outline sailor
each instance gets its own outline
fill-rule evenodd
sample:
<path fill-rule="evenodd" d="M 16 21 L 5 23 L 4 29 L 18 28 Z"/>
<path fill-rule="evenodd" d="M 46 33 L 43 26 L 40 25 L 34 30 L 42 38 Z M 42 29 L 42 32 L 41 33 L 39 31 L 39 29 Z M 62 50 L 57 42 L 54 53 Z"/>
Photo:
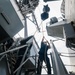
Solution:
<path fill-rule="evenodd" d="M 47 55 L 47 51 L 50 47 L 50 45 L 48 41 L 46 41 L 48 40 L 44 41 L 45 37 L 44 36 L 41 43 L 41 47 L 39 53 L 38 63 L 37 70 L 37 74 L 41 75 L 39 74 L 41 74 L 41 72 L 43 61 L 45 62 L 48 70 L 48 74 L 51 74 L 51 68 L 49 59 Z"/>

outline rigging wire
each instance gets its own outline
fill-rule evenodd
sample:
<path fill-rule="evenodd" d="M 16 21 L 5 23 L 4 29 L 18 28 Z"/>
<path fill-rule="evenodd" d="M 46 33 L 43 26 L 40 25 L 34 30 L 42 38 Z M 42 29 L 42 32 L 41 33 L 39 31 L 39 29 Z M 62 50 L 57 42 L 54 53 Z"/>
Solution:
<path fill-rule="evenodd" d="M 42 34 L 44 38 L 43 26 L 43 23 L 42 25 Z"/>
<path fill-rule="evenodd" d="M 33 35 L 34 37 L 35 35 L 38 30 L 36 28 L 36 30 Z M 42 20 L 39 26 L 40 27 L 41 26 L 43 21 Z"/>

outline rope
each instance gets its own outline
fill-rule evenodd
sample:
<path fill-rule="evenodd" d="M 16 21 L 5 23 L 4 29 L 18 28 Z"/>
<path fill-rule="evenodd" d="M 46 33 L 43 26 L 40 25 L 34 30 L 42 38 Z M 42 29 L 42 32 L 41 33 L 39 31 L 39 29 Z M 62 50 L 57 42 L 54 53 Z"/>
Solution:
<path fill-rule="evenodd" d="M 44 37 L 43 25 L 43 23 L 41 23 L 42 27 L 42 34 Z M 39 13 L 41 13 L 40 7 L 38 6 Z M 42 1 L 41 4 L 43 7 Z M 43 21 L 42 20 L 42 22 L 43 22 Z"/>
<path fill-rule="evenodd" d="M 42 25 L 42 34 L 44 38 L 43 26 L 43 23 Z"/>

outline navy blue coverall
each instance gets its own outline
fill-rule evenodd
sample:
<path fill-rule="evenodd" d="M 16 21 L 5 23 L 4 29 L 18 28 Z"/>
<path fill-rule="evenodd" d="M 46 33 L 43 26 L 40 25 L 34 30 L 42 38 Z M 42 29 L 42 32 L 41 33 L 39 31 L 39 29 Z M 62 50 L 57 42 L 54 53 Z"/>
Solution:
<path fill-rule="evenodd" d="M 49 74 L 51 74 L 51 68 L 49 59 L 47 55 L 47 50 L 51 47 L 49 46 L 44 42 L 42 40 L 41 45 L 41 47 L 39 53 L 38 63 L 37 70 L 37 74 L 41 75 L 41 73 L 43 61 L 45 62 L 47 67 L 48 73 Z"/>

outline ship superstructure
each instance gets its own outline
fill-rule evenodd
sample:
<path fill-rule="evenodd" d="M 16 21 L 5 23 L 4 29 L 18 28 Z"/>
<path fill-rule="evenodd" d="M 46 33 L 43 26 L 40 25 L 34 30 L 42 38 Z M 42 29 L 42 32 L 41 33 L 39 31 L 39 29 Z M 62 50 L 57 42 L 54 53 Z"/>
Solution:
<path fill-rule="evenodd" d="M 36 8 L 37 7 L 38 7 L 40 0 L 0 0 L 0 75 L 37 75 L 37 71 L 38 57 L 39 56 L 38 52 L 40 48 L 37 43 L 35 38 L 34 35 L 30 36 L 28 36 L 27 27 L 27 19 L 31 21 L 36 27 L 40 34 L 40 28 L 36 19 L 35 13 L 34 12 Z M 74 8 L 75 4 L 75 1 L 73 0 L 62 0 L 61 8 L 60 8 L 62 16 L 62 21 L 59 21 L 58 18 L 54 17 L 53 17 L 49 20 L 51 21 L 47 23 L 46 28 L 48 35 L 49 36 L 63 38 L 65 39 L 66 48 L 67 47 L 69 52 L 68 53 L 69 56 L 68 57 L 70 59 L 70 63 L 71 64 L 67 65 L 71 67 L 71 72 L 68 71 L 65 65 L 62 60 L 61 56 L 64 56 L 61 53 L 59 53 L 54 44 L 54 40 L 48 39 L 50 40 L 52 52 L 48 54 L 51 60 L 51 63 L 52 75 L 75 75 L 75 42 L 75 21 L 74 23 L 75 17 L 74 19 L 75 12 Z M 43 21 L 48 18 L 49 13 L 50 9 L 47 4 L 47 8 L 49 9 L 44 8 L 43 11 L 44 11 L 43 15 L 41 16 L 43 19 Z M 15 36 L 19 31 L 23 29 L 24 27 L 24 38 L 21 37 L 17 38 Z M 45 2 L 59 1 L 57 0 L 43 0 Z M 28 14 L 31 14 L 32 19 L 29 18 Z M 45 66 L 42 67 L 48 72 L 47 71 Z M 71 57 L 70 54 L 73 54 Z M 45 13 L 47 10 L 49 11 L 47 12 Z M 45 16 L 44 13 L 47 14 Z M 65 54 L 67 54 L 66 52 Z M 65 56 L 66 57 L 68 56 Z"/>

